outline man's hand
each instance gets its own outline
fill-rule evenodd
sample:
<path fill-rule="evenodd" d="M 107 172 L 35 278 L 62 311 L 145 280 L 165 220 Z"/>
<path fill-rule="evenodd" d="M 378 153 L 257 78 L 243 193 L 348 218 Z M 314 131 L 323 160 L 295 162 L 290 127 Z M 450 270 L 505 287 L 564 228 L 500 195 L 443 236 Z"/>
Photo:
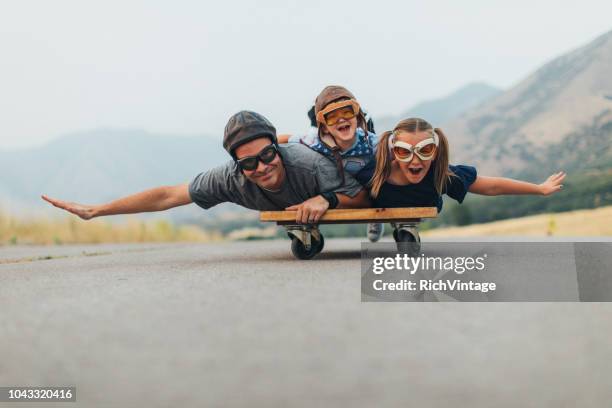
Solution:
<path fill-rule="evenodd" d="M 68 202 L 51 198 L 45 195 L 42 195 L 41 198 L 46 201 L 50 203 L 56 207 L 63 209 L 69 212 L 78 216 L 84 220 L 89 220 L 97 215 L 97 206 L 84 205 L 72 202 Z"/>
<path fill-rule="evenodd" d="M 554 174 L 547 178 L 547 180 L 539 185 L 542 195 L 548 196 L 561 190 L 563 186 L 562 183 L 567 174 L 563 172 L 559 172 Z"/>
<path fill-rule="evenodd" d="M 296 210 L 296 223 L 300 224 L 316 224 L 329 207 L 329 202 L 325 198 L 320 195 L 318 195 L 307 200 L 300 204 L 287 207 L 286 210 Z"/>

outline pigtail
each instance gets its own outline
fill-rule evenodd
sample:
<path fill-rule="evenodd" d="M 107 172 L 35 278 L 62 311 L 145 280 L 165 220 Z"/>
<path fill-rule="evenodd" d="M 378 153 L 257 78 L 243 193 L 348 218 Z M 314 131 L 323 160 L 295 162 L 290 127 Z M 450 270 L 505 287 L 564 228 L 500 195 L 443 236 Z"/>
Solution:
<path fill-rule="evenodd" d="M 376 198 L 380 192 L 382 186 L 390 176 L 392 156 L 389 150 L 388 143 L 389 145 L 389 139 L 393 133 L 392 131 L 387 131 L 382 134 L 378 143 L 378 147 L 376 153 L 376 165 L 374 173 L 371 179 L 367 185 L 371 187 L 370 194 L 373 198 Z"/>
<path fill-rule="evenodd" d="M 440 128 L 436 128 L 431 131 L 438 135 L 439 142 L 435 160 L 433 164 L 434 166 L 434 183 L 437 193 L 443 195 L 445 186 L 449 178 L 454 175 L 449 168 L 449 145 L 447 137 Z"/>

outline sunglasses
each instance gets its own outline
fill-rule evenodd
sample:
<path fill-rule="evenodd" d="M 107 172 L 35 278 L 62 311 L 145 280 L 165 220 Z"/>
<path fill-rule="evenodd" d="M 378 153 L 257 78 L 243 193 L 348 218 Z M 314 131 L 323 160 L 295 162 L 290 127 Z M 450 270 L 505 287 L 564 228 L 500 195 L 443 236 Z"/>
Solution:
<path fill-rule="evenodd" d="M 392 141 L 390 145 L 396 158 L 400 161 L 405 162 L 410 162 L 415 155 L 424 161 L 432 160 L 436 152 L 439 142 L 437 135 L 434 132 L 434 137 L 426 139 L 413 146 L 408 143 L 400 141 Z"/>
<path fill-rule="evenodd" d="M 317 119 L 318 123 L 323 123 L 329 126 L 333 126 L 341 119 L 349 120 L 357 116 L 360 110 L 360 106 L 356 101 L 351 99 L 329 104 L 321 111 L 317 113 Z"/>
<path fill-rule="evenodd" d="M 265 164 L 269 164 L 277 157 L 278 151 L 276 145 L 271 144 L 261 150 L 257 155 L 244 157 L 236 160 L 237 164 L 243 170 L 252 171 L 256 170 L 260 161 Z"/>

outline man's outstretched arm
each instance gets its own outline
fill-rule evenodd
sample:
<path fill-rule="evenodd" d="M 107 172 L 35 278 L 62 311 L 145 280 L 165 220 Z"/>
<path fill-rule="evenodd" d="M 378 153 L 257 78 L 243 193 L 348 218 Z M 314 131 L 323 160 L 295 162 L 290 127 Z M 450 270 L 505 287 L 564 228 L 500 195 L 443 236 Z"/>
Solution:
<path fill-rule="evenodd" d="M 65 210 L 76 215 L 85 220 L 100 216 L 160 211 L 192 203 L 187 183 L 174 186 L 164 186 L 151 189 L 125 197 L 118 199 L 108 203 L 99 205 L 86 205 L 54 199 L 44 195 L 40 196 L 46 201 L 57 207 Z"/>

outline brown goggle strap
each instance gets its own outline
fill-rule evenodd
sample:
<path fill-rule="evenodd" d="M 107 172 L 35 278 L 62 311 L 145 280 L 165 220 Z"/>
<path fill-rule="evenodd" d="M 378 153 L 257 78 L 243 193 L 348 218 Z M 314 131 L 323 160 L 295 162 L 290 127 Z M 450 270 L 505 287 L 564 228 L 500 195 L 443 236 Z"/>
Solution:
<path fill-rule="evenodd" d="M 342 185 L 341 183 L 342 187 L 345 183 L 345 177 L 343 165 L 342 158 L 340 154 L 338 146 L 334 148 L 332 148 L 332 152 L 334 156 L 339 174 L 341 175 Z"/>

